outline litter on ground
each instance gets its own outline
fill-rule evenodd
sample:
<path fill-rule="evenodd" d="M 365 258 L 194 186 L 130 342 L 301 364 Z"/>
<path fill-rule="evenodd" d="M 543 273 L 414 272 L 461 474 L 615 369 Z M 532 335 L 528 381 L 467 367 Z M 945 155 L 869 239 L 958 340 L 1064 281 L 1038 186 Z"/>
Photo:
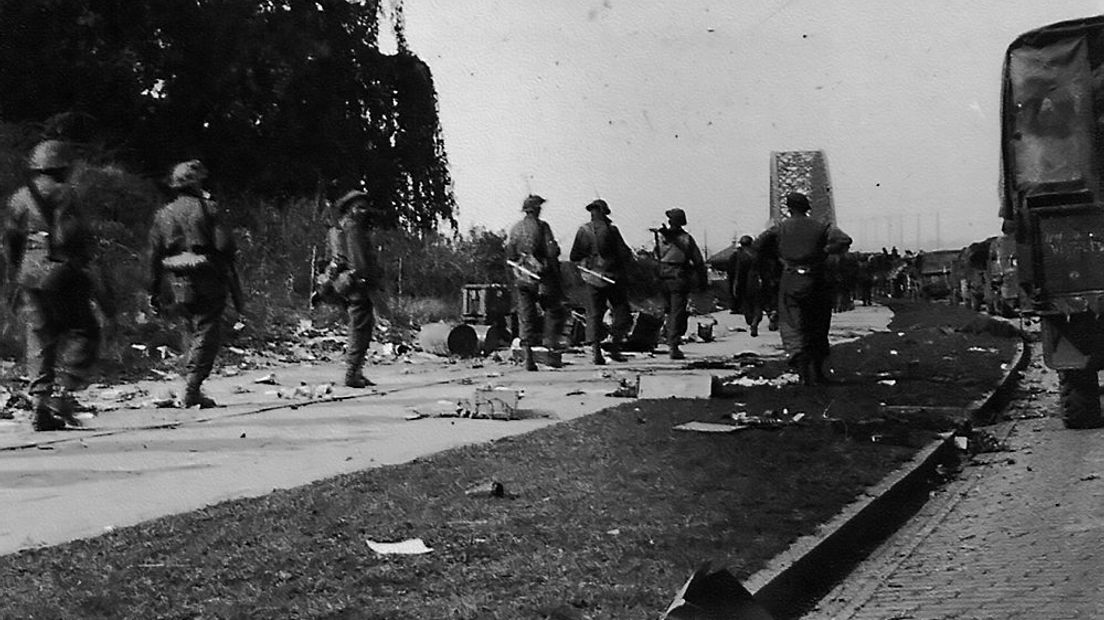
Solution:
<path fill-rule="evenodd" d="M 366 541 L 370 549 L 378 554 L 385 555 L 413 555 L 429 553 L 434 550 L 426 546 L 423 540 L 419 538 L 415 538 L 397 542 L 382 542 L 374 541 L 370 539 Z"/>

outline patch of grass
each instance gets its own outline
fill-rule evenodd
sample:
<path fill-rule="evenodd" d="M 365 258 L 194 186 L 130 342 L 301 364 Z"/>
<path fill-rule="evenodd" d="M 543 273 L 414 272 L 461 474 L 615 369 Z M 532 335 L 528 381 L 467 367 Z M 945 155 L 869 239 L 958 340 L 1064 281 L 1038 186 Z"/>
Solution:
<path fill-rule="evenodd" d="M 912 453 L 904 448 L 851 442 L 822 425 L 720 436 L 674 431 L 671 427 L 685 421 L 717 418 L 732 408 L 727 401 L 637 401 L 516 438 L 451 451 L 404 465 L 367 471 L 252 500 L 230 502 L 190 514 L 165 518 L 91 540 L 0 558 L 0 582 L 7 584 L 4 604 L 16 618 L 35 608 L 62 617 L 82 616 L 85 609 L 111 607 L 117 617 L 231 617 L 238 612 L 269 617 L 326 617 L 342 611 L 365 618 L 539 618 L 538 609 L 566 602 L 583 608 L 590 618 L 641 618 L 656 613 L 699 561 L 713 558 L 745 577 L 801 534 L 807 533 Z M 377 557 L 366 548 L 365 539 L 393 540 L 421 536 L 435 551 L 419 557 Z M 503 483 L 510 498 L 467 495 L 464 490 L 493 479 Z"/>
<path fill-rule="evenodd" d="M 260 617 L 414 619 L 540 619 L 548 609 L 566 605 L 592 620 L 655 617 L 694 568 L 709 559 L 745 578 L 911 457 L 930 431 L 914 428 L 916 442 L 880 443 L 826 421 L 814 406 L 831 405 L 830 415 L 856 421 L 875 415 L 877 404 L 864 396 L 876 379 L 857 371 L 853 386 L 752 388 L 739 404 L 730 399 L 630 401 L 603 412 L 516 437 L 452 450 L 408 463 L 341 476 L 260 498 L 228 502 L 187 514 L 167 517 L 92 539 L 0 558 L 0 582 L 4 587 L 3 615 L 10 617 Z M 809 407 L 810 424 L 719 435 L 672 430 L 675 425 L 692 420 L 718 421 L 739 407 Z M 377 556 L 367 548 L 365 540 L 397 540 L 422 537 L 435 551 L 423 556 Z M 852 358 L 857 370 L 896 333 L 861 339 L 837 364 Z M 916 339 L 916 355 L 943 350 L 935 342 L 961 348 L 957 332 L 938 330 Z M 492 481 L 504 484 L 505 498 L 466 492 Z M 1003 348 L 969 364 L 1000 367 Z M 970 383 L 956 390 L 976 396 L 991 386 Z M 783 370 L 766 362 L 753 369 L 763 375 Z M 939 307 L 921 307 L 913 312 L 940 312 Z"/>

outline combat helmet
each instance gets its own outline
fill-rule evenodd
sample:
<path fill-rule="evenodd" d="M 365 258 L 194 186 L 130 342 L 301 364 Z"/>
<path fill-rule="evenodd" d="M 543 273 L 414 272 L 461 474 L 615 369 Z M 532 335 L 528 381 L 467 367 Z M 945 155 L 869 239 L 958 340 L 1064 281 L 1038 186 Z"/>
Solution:
<path fill-rule="evenodd" d="M 173 189 L 179 189 L 191 187 L 199 188 L 206 179 L 208 175 L 208 171 L 202 162 L 198 159 L 194 159 L 179 163 L 173 167 L 168 183 L 169 187 Z"/>
<path fill-rule="evenodd" d="M 72 165 L 73 158 L 72 149 L 68 143 L 57 140 L 46 140 L 37 144 L 32 150 L 27 159 L 27 166 L 29 170 L 41 172 L 66 169 Z"/>

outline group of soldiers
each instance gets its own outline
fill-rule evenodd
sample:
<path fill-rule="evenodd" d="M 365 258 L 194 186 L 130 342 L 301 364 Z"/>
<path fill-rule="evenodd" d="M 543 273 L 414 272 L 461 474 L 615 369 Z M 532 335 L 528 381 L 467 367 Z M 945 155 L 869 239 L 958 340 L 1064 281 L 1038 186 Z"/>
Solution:
<path fill-rule="evenodd" d="M 733 294 L 732 311 L 744 314 L 752 336 L 756 336 L 765 310 L 771 313 L 771 329 L 778 327 L 791 365 L 807 385 L 829 381 L 825 365 L 829 353 L 828 332 L 835 300 L 828 272 L 829 257 L 847 252 L 853 240 L 836 226 L 808 217 L 811 206 L 805 194 L 789 193 L 785 202 L 790 215 L 756 237 L 743 236 L 729 268 L 729 286 Z M 538 370 L 532 346 L 556 347 L 566 314 L 559 264 L 560 250 L 549 224 L 539 218 L 545 199 L 531 194 L 521 205 L 526 216 L 511 229 L 506 244 L 507 261 L 514 269 L 521 345 L 527 370 Z M 591 345 L 593 364 L 606 364 L 601 344 L 606 337 L 604 318 L 608 308 L 610 316 L 608 356 L 616 362 L 624 359 L 620 351 L 631 327 L 628 274 L 633 255 L 610 218 L 611 208 L 600 198 L 586 205 L 591 220 L 579 227 L 568 259 L 577 265 L 587 289 L 586 338 Z M 666 341 L 670 359 L 685 359 L 680 344 L 688 324 L 690 293 L 708 287 L 707 267 L 697 243 L 686 229 L 686 211 L 675 208 L 666 211 L 667 224 L 655 230 L 655 252 L 666 320 Z"/>
<path fill-rule="evenodd" d="M 541 345 L 557 349 L 567 312 L 560 266 L 560 248 L 548 223 L 540 218 L 544 198 L 530 194 L 523 203 L 524 218 L 510 229 L 506 245 L 506 259 L 514 270 L 520 344 L 523 350 L 526 370 L 538 370 L 532 347 Z M 585 206 L 591 218 L 578 229 L 568 258 L 578 266 L 587 291 L 586 340 L 590 342 L 593 364 L 606 364 L 602 343 L 607 335 L 604 317 L 608 309 L 611 315 L 608 351 L 610 359 L 623 362 L 622 348 L 632 326 L 629 302 L 629 269 L 635 257 L 610 217 L 611 209 L 606 201 L 597 199 Z M 681 208 L 667 210 L 668 223 L 656 230 L 656 256 L 667 318 L 666 338 L 671 359 L 684 359 L 679 343 L 687 328 L 690 292 L 707 286 L 707 266 L 694 238 L 685 230 L 686 214 Z"/>
<path fill-rule="evenodd" d="M 19 291 L 13 301 L 26 327 L 26 354 L 35 431 L 59 430 L 76 425 L 74 391 L 84 386 L 101 340 L 95 304 L 112 330 L 116 311 L 111 288 L 95 258 L 98 243 L 83 216 L 69 178 L 76 159 L 72 145 L 55 139 L 37 144 L 27 159 L 28 181 L 10 197 L 3 229 L 9 279 Z M 201 388 L 212 371 L 222 340 L 223 318 L 230 300 L 239 315 L 245 311 L 235 264 L 237 248 L 231 229 L 204 186 L 208 173 L 201 161 L 191 160 L 174 165 L 168 178 L 169 198 L 155 214 L 149 236 L 149 305 L 154 313 L 186 323 L 192 331 L 179 406 L 206 408 L 216 404 Z M 793 365 L 808 384 L 823 379 L 832 304 L 824 268 L 830 254 L 845 251 L 852 240 L 838 229 L 808 217 L 809 202 L 801 193 L 787 196 L 790 216 L 742 246 L 755 258 L 737 270 L 745 282 L 773 257 L 781 268 L 777 282 L 777 312 L 782 339 Z M 329 263 L 316 280 L 313 300 L 341 304 L 348 314 L 344 385 L 363 389 L 375 384 L 362 373 L 372 335 L 382 279 L 371 233 L 378 216 L 368 193 L 353 190 L 330 203 Z M 586 335 L 595 364 L 625 360 L 621 352 L 632 326 L 629 302 L 630 270 L 635 257 L 611 219 L 609 203 L 599 198 L 586 205 L 590 220 L 579 227 L 568 257 L 581 272 L 587 291 Z M 532 194 L 523 201 L 524 218 L 510 229 L 505 249 L 507 262 L 514 269 L 520 337 L 526 370 L 538 370 L 532 347 L 558 348 L 567 312 L 560 266 L 560 250 L 549 224 L 539 218 L 545 199 Z M 667 223 L 655 229 L 654 253 L 667 321 L 665 333 L 670 359 L 685 359 L 680 344 L 688 323 L 690 294 L 708 287 L 707 266 L 698 245 L 686 228 L 686 212 L 679 208 L 666 210 Z M 752 310 L 747 320 L 755 336 L 761 315 Z M 745 304 L 751 297 L 738 295 L 735 304 Z M 604 325 L 607 309 L 612 316 L 611 326 Z"/>
<path fill-rule="evenodd" d="M 74 414 L 77 407 L 73 392 L 85 386 L 102 338 L 94 303 L 112 330 L 116 311 L 110 279 L 96 259 L 98 242 L 86 221 L 69 180 L 77 158 L 72 144 L 48 139 L 35 145 L 27 159 L 27 182 L 10 196 L 2 228 L 8 281 L 16 285 L 16 293 L 10 301 L 26 328 L 26 359 L 33 407 L 32 426 L 37 431 L 53 431 L 81 425 Z M 223 338 L 223 317 L 230 299 L 239 315 L 245 311 L 235 263 L 236 243 L 230 228 L 204 186 L 209 173 L 200 160 L 189 160 L 173 166 L 167 182 L 170 194 L 166 203 L 156 211 L 149 234 L 149 306 L 154 313 L 188 324 L 192 340 L 184 369 L 184 386 L 177 404 L 183 407 L 209 408 L 217 405 L 201 388 L 211 373 Z M 330 284 L 348 310 L 350 330 L 346 350 L 345 385 L 359 389 L 373 385 L 361 372 L 374 325 L 372 290 L 378 283 L 378 270 L 370 236 L 370 201 L 367 194 L 353 190 L 330 205 L 336 219 L 328 234 L 330 262 L 326 270 Z"/>

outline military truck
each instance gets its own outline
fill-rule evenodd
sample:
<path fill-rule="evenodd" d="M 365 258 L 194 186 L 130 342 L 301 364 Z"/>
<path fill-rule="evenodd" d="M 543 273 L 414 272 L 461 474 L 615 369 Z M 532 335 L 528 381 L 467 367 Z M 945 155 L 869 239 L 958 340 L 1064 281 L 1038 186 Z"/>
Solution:
<path fill-rule="evenodd" d="M 1004 57 L 1001 104 L 1001 212 L 1004 232 L 1015 236 L 1021 312 L 1040 317 L 1045 364 L 1059 372 L 1063 417 L 1068 428 L 1104 427 L 1100 407 L 1097 372 L 1104 366 L 1104 229 L 1104 190 L 1101 180 L 1104 157 L 1104 15 L 1052 24 L 1022 34 L 1009 45 Z"/>

